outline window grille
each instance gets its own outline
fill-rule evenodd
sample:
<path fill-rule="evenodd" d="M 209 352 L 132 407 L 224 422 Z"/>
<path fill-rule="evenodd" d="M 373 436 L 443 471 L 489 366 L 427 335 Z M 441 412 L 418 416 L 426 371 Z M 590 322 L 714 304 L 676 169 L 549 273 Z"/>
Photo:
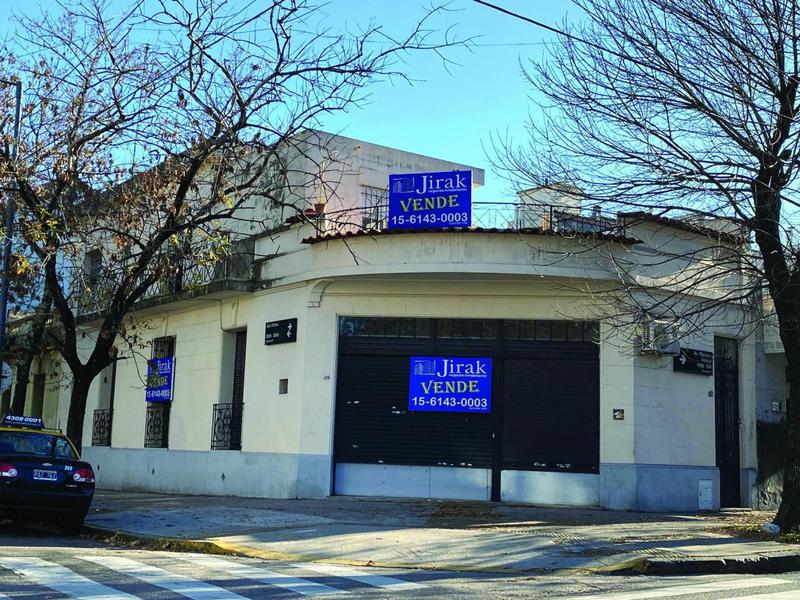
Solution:
<path fill-rule="evenodd" d="M 99 283 L 102 273 L 102 254 L 100 250 L 95 249 L 87 253 L 85 257 L 85 269 L 86 279 L 89 286 L 92 287 Z"/>
<path fill-rule="evenodd" d="M 168 448 L 169 419 L 171 402 L 149 402 L 147 408 L 144 447 L 149 448 Z M 166 336 L 154 339 L 152 346 L 152 358 L 163 358 L 175 355 L 175 336 Z"/>
<path fill-rule="evenodd" d="M 363 212 L 363 227 L 367 229 L 383 229 L 387 227 L 388 209 L 388 190 L 369 186 L 361 186 L 361 196 Z"/>
<path fill-rule="evenodd" d="M 99 409 L 94 411 L 93 416 L 92 439 L 92 446 L 111 446 L 111 440 L 112 422 L 113 412 L 111 408 Z"/>
<path fill-rule="evenodd" d="M 211 450 L 241 450 L 241 441 L 246 355 L 246 347 L 247 333 L 245 329 L 236 333 L 234 361 L 233 366 L 233 381 L 231 402 L 214 405 L 212 416 L 212 431 Z"/>

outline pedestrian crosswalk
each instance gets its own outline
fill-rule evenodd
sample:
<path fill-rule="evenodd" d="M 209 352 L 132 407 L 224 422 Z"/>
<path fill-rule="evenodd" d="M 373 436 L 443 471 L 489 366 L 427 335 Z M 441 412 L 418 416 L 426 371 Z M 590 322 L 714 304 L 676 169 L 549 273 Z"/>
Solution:
<path fill-rule="evenodd" d="M 800 596 L 800 591 L 796 590 L 773 592 L 769 588 L 793 583 L 788 580 L 775 577 L 749 577 L 737 579 L 722 579 L 715 581 L 692 584 L 682 584 L 665 587 L 656 587 L 643 590 L 614 592 L 588 595 L 576 595 L 568 600 L 657 600 L 662 598 L 681 597 L 693 597 L 698 594 L 727 594 L 723 598 L 728 598 L 727 593 L 732 592 L 736 593 L 735 600 L 797 600 Z M 748 589 L 767 588 L 751 595 L 740 596 L 739 593 Z"/>
<path fill-rule="evenodd" d="M 33 586 L 49 589 L 69 597 L 92 600 L 132 600 L 151 595 L 153 588 L 164 590 L 191 600 L 244 600 L 269 597 L 269 590 L 277 590 L 286 595 L 309 596 L 342 595 L 369 588 L 382 592 L 421 590 L 425 585 L 335 565 L 308 563 L 284 566 L 288 573 L 268 569 L 253 561 L 202 555 L 175 554 L 168 560 L 139 560 L 111 554 L 82 554 L 65 564 L 36 557 L 0 557 L 0 600 L 29 597 L 29 592 L 17 594 L 21 586 L 5 586 L 4 577 L 9 572 Z M 187 571 L 197 576 L 185 575 Z M 131 591 L 142 587 L 140 592 Z"/>
<path fill-rule="evenodd" d="M 92 580 L 56 563 L 49 562 L 35 557 L 1 557 L 0 562 L 0 567 L 10 570 L 39 585 L 56 591 L 71 597 L 96 600 L 135 600 L 134 596 L 129 595 Z"/>
<path fill-rule="evenodd" d="M 531 578 L 460 573 L 436 574 L 400 572 L 314 562 L 294 563 L 267 563 L 255 559 L 198 554 L 84 549 L 79 551 L 46 553 L 39 556 L 0 556 L 0 600 L 25 600 L 42 597 L 65 597 L 89 600 L 160 600 L 170 598 L 196 600 L 268 600 L 306 597 L 403 598 L 439 597 L 458 598 L 507 597 L 543 596 Z M 543 595 L 563 600 L 687 600 L 699 597 L 710 600 L 797 600 L 800 596 L 799 582 L 792 576 L 729 576 L 708 577 L 604 579 L 601 585 L 609 591 L 571 594 L 550 589 Z M 585 584 L 598 585 L 599 579 Z"/>

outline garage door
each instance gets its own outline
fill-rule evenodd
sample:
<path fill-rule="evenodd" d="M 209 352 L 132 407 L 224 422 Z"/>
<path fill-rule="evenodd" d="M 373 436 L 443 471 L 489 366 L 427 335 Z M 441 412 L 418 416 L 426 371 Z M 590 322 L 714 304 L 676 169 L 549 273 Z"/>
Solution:
<path fill-rule="evenodd" d="M 596 342 L 597 326 L 595 322 L 372 318 L 342 317 L 340 323 L 334 455 L 335 467 L 334 493 L 343 494 L 484 499 L 502 499 L 504 479 L 513 500 L 531 493 L 528 472 L 554 472 L 597 474 L 599 458 L 599 362 Z M 484 357 L 492 360 L 491 413 L 409 410 L 409 373 L 411 356 L 451 357 Z"/>

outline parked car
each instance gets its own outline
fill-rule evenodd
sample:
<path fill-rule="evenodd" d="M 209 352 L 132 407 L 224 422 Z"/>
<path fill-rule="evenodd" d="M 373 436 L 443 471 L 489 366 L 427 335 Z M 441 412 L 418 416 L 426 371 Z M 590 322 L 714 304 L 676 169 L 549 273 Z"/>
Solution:
<path fill-rule="evenodd" d="M 6 415 L 0 423 L 0 514 L 22 524 L 32 521 L 58 521 L 66 534 L 77 534 L 80 530 L 92 500 L 95 487 L 94 473 L 90 464 L 80 460 L 80 456 L 72 442 L 59 430 L 45 429 L 41 418 Z"/>

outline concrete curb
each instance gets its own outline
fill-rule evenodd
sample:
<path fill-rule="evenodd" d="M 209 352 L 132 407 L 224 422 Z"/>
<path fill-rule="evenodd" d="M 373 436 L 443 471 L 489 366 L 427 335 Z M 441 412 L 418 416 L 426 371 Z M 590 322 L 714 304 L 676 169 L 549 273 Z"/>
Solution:
<path fill-rule="evenodd" d="M 338 557 L 325 557 L 288 553 L 266 549 L 262 550 L 242 545 L 211 539 L 196 540 L 134 534 L 88 525 L 84 525 L 82 532 L 107 543 L 118 543 L 131 544 L 145 549 L 180 552 L 188 552 L 245 557 L 276 561 L 299 562 L 316 562 L 358 567 L 365 567 L 504 574 L 513 575 L 549 574 L 644 575 L 754 574 L 772 574 L 800 570 L 800 554 L 787 554 L 734 558 L 663 559 L 646 557 L 630 557 L 613 564 L 597 567 L 552 569 L 520 569 L 505 567 L 477 567 L 470 565 L 435 563 L 412 563 L 349 559 Z"/>
<path fill-rule="evenodd" d="M 800 570 L 800 554 L 780 554 L 771 556 L 755 556 L 732 558 L 666 559 L 648 558 L 641 559 L 640 563 L 632 567 L 627 573 L 623 570 L 617 574 L 674 575 L 725 574 L 773 574 Z"/>

